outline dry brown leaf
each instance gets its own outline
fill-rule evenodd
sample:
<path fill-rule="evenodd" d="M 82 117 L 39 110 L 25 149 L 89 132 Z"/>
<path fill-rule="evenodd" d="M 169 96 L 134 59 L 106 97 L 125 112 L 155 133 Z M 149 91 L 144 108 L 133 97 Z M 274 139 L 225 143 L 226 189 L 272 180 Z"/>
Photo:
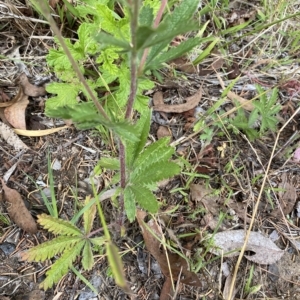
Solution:
<path fill-rule="evenodd" d="M 175 65 L 175 69 L 176 69 L 189 74 L 193 74 L 197 73 L 197 67 L 192 64 L 187 58 L 181 57 L 179 58 L 177 58 L 171 61 L 171 63 Z"/>
<path fill-rule="evenodd" d="M 284 251 L 280 249 L 268 238 L 264 236 L 258 232 L 250 232 L 249 240 L 246 247 L 246 251 L 252 251 L 256 253 L 253 255 L 244 255 L 249 260 L 259 264 L 273 264 L 281 258 L 284 253 Z M 231 230 L 217 233 L 212 237 L 214 248 L 209 249 L 210 252 L 219 255 L 223 255 L 227 257 L 239 256 L 239 250 L 243 247 L 245 238 L 245 230 Z"/>
<path fill-rule="evenodd" d="M 185 259 L 175 253 L 166 252 L 163 247 L 161 247 L 159 240 L 152 234 L 154 233 L 160 240 L 163 235 L 162 230 L 158 224 L 152 219 L 145 225 L 144 220 L 147 215 L 144 211 L 137 210 L 137 219 L 139 224 L 141 228 L 145 243 L 148 250 L 158 262 L 161 268 L 162 273 L 167 277 L 171 277 L 170 270 L 171 268 L 172 278 L 175 280 L 177 280 L 181 272 L 180 281 L 181 282 L 189 285 L 201 287 L 202 286 L 200 281 L 196 274 L 188 270 L 188 265 Z M 168 260 L 170 264 L 170 268 L 169 269 Z"/>
<path fill-rule="evenodd" d="M 172 286 L 172 281 L 170 277 L 166 277 L 165 281 L 161 290 L 160 299 L 158 300 L 172 300 L 173 298 L 174 292 Z"/>
<path fill-rule="evenodd" d="M 213 57 L 213 62 L 209 67 L 205 68 L 200 68 L 199 73 L 200 76 L 206 76 L 210 74 L 211 74 L 217 70 L 221 69 L 223 66 L 225 62 L 224 58 L 219 56 L 220 54 L 221 53 L 217 52 L 214 51 L 216 56 Z"/>
<path fill-rule="evenodd" d="M 251 222 L 251 218 L 247 216 L 247 204 L 243 202 L 238 202 L 231 199 L 230 198 L 227 202 L 226 200 L 226 205 L 234 211 L 239 218 L 243 220 L 247 223 L 249 224 Z"/>
<path fill-rule="evenodd" d="M 7 187 L 4 181 L 0 178 L 4 192 L 4 200 L 7 204 L 6 208 L 8 213 L 10 217 L 16 224 L 18 226 L 25 231 L 29 233 L 33 234 L 37 232 L 37 225 L 35 221 L 30 213 L 26 207 L 23 201 L 21 196 L 17 191 Z"/>
<path fill-rule="evenodd" d="M 181 113 L 189 110 L 192 109 L 197 106 L 200 101 L 202 97 L 202 92 L 201 87 L 194 95 L 187 98 L 186 99 L 186 103 L 181 104 L 169 105 L 165 104 L 163 100 L 163 96 L 162 92 L 159 91 L 154 94 L 153 99 L 154 107 L 153 105 L 153 110 L 158 111 L 160 111 L 168 113 Z"/>
<path fill-rule="evenodd" d="M 213 195 L 213 190 L 205 187 L 204 185 L 200 184 L 191 184 L 190 187 L 191 196 L 193 201 L 202 203 L 207 211 L 209 212 L 214 216 L 218 216 L 220 212 L 220 205 L 217 203 L 219 199 L 219 196 Z"/>
<path fill-rule="evenodd" d="M 284 173 L 282 176 L 282 182 L 277 187 L 284 190 L 279 192 L 279 207 L 272 211 L 271 215 L 277 218 L 283 217 L 288 214 L 292 211 L 295 205 L 297 198 L 297 191 L 296 189 L 291 183 L 287 182 L 287 175 Z"/>
<path fill-rule="evenodd" d="M 46 91 L 44 86 L 38 86 L 34 85 L 29 82 L 28 78 L 25 73 L 22 73 L 19 78 L 20 85 L 22 86 L 23 90 L 25 95 L 29 96 L 34 97 L 42 96 L 46 94 Z"/>
<path fill-rule="evenodd" d="M 15 148 L 15 150 L 19 151 L 20 150 L 25 150 L 29 149 L 29 147 L 23 143 L 20 139 L 13 131 L 10 127 L 5 124 L 1 122 L 0 123 L 0 135 L 7 143 Z"/>
<path fill-rule="evenodd" d="M 172 134 L 170 129 L 168 127 L 164 126 L 159 126 L 158 130 L 157 131 L 157 138 L 160 139 L 164 137 L 171 137 L 172 139 Z"/>
<path fill-rule="evenodd" d="M 8 107 L 4 109 L 4 114 L 6 119 L 14 128 L 27 130 L 26 129 L 25 112 L 28 104 L 29 104 L 28 96 L 24 94 L 22 88 L 20 88 L 21 92 L 20 94 L 19 92 L 19 100 L 15 103 Z"/>

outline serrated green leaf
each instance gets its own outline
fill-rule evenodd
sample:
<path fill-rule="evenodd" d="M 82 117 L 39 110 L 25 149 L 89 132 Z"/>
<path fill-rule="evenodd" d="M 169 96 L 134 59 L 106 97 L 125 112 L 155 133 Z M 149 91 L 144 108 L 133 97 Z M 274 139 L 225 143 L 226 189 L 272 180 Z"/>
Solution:
<path fill-rule="evenodd" d="M 149 66 L 151 61 L 158 57 L 162 51 L 166 48 L 174 37 L 180 34 L 183 34 L 189 31 L 198 29 L 199 27 L 198 25 L 194 24 L 190 20 L 194 14 L 197 10 L 197 1 L 191 0 L 186 0 L 181 2 L 181 4 L 174 9 L 173 13 L 166 16 L 159 26 L 165 26 L 166 25 L 167 31 L 163 34 L 160 33 L 156 40 L 151 42 L 151 43 L 160 41 L 158 39 L 162 39 L 161 43 L 153 46 L 147 58 L 148 66 Z"/>
<path fill-rule="evenodd" d="M 124 206 L 127 217 L 130 222 L 132 222 L 135 220 L 136 212 L 136 208 L 134 196 L 130 188 L 128 187 L 126 187 L 124 191 Z"/>
<path fill-rule="evenodd" d="M 248 124 L 250 128 L 253 127 L 253 126 L 258 119 L 259 113 L 258 109 L 254 109 L 249 116 L 248 123 Z"/>
<path fill-rule="evenodd" d="M 92 251 L 91 244 L 89 240 L 86 240 L 85 243 L 82 253 L 82 265 L 84 269 L 84 270 L 88 270 L 92 269 L 92 268 L 94 264 L 94 260 Z"/>
<path fill-rule="evenodd" d="M 156 198 L 151 191 L 147 188 L 143 186 L 135 184 L 134 184 L 127 187 L 125 188 L 130 190 L 130 192 L 134 198 L 135 202 L 137 202 L 141 207 L 142 208 L 152 213 L 156 213 L 158 211 L 159 205 L 158 207 L 158 202 Z"/>
<path fill-rule="evenodd" d="M 51 49 L 46 57 L 47 62 L 49 66 L 53 67 L 55 72 L 59 71 L 60 70 L 64 70 L 71 69 L 72 67 L 70 62 L 66 54 L 62 48 L 59 48 L 59 50 L 55 50 Z M 78 47 L 71 43 L 70 39 L 64 39 L 65 43 L 67 47 L 71 53 L 72 57 L 77 61 L 78 61 L 85 58 L 85 55 L 83 51 Z M 57 40 L 55 41 L 59 44 Z"/>
<path fill-rule="evenodd" d="M 134 104 L 134 109 L 140 113 L 140 114 L 147 113 L 147 112 L 149 109 L 149 97 L 144 95 L 136 95 L 136 98 Z"/>
<path fill-rule="evenodd" d="M 93 37 L 94 36 L 94 32 L 98 29 L 96 25 L 92 23 L 88 23 L 84 22 L 79 26 L 78 31 L 77 30 L 78 34 L 79 41 L 78 43 L 79 47 L 84 54 L 88 54 L 93 55 L 98 51 L 98 45 L 95 41 Z"/>
<path fill-rule="evenodd" d="M 150 38 L 145 40 L 141 47 L 142 49 L 152 47 L 161 43 L 167 45 L 171 42 L 173 38 L 179 35 L 184 34 L 193 30 L 199 29 L 199 25 L 190 21 L 188 24 L 180 24 L 170 30 L 170 26 L 172 26 L 168 23 L 162 22 L 158 27 L 154 33 L 150 36 Z"/>
<path fill-rule="evenodd" d="M 95 40 L 103 46 L 110 46 L 112 45 L 120 48 L 125 50 L 126 51 L 130 51 L 131 47 L 129 43 L 125 40 L 123 40 L 116 38 L 112 35 L 103 32 L 96 34 L 94 37 Z"/>
<path fill-rule="evenodd" d="M 101 237 L 91 238 L 90 241 L 93 245 L 98 246 L 103 246 L 107 241 L 106 237 L 104 236 Z"/>
<path fill-rule="evenodd" d="M 94 219 L 95 218 L 96 210 L 96 204 L 93 204 L 90 208 L 85 211 L 84 210 L 83 218 L 84 230 L 85 234 L 89 234 L 92 228 Z M 92 200 L 90 196 L 87 196 L 85 200 L 85 206 L 87 206 L 91 201 Z"/>
<path fill-rule="evenodd" d="M 104 168 L 112 170 L 119 170 L 120 168 L 120 163 L 119 159 L 115 158 L 106 157 L 102 157 L 98 162 L 98 165 Z"/>
<path fill-rule="evenodd" d="M 118 248 L 111 242 L 109 242 L 106 247 L 108 260 L 110 266 L 115 280 L 117 285 L 121 287 L 121 288 L 125 288 L 127 286 L 125 277 L 124 272 L 123 264 L 119 253 L 118 252 Z"/>
<path fill-rule="evenodd" d="M 153 12 L 153 8 L 148 5 L 147 6 L 144 2 L 143 5 L 140 11 L 139 16 L 139 24 L 142 25 L 147 26 L 151 26 L 153 22 L 154 16 Z"/>
<path fill-rule="evenodd" d="M 53 239 L 47 242 L 45 242 L 30 249 L 21 255 L 24 260 L 33 261 L 44 261 L 51 258 L 60 253 L 61 253 L 67 249 L 74 246 L 76 243 L 80 242 L 81 238 L 80 236 L 60 236 L 58 237 Z"/>
<path fill-rule="evenodd" d="M 171 158 L 171 157 L 174 153 L 174 148 L 168 145 L 169 143 L 169 138 L 167 137 L 159 140 L 147 147 L 139 156 L 135 161 L 134 164 L 134 168 L 139 169 L 141 170 L 145 168 L 145 167 L 160 161 L 161 162 L 165 161 Z"/>
<path fill-rule="evenodd" d="M 181 169 L 180 166 L 173 162 L 157 162 L 146 167 L 141 170 L 134 171 L 130 176 L 130 181 L 132 185 L 136 184 L 136 183 L 140 185 L 147 184 L 155 183 L 161 180 L 169 178 L 180 173 Z"/>
<path fill-rule="evenodd" d="M 197 1 L 191 0 L 184 0 L 186 1 L 182 1 L 177 7 L 175 7 L 174 11 L 171 15 L 170 19 L 173 26 L 176 27 L 177 25 L 186 24 L 187 21 L 192 18 L 192 17 L 195 13 L 197 10 L 199 4 Z"/>
<path fill-rule="evenodd" d="M 78 102 L 76 98 L 82 87 L 78 84 L 64 83 L 52 83 L 46 86 L 47 93 L 48 92 L 53 94 L 57 94 L 57 96 L 52 97 L 46 101 L 46 109 L 45 113 L 50 115 L 51 111 L 58 107 L 76 105 Z"/>
<path fill-rule="evenodd" d="M 143 45 L 150 39 L 156 35 L 158 34 L 156 29 L 155 29 L 150 26 L 139 26 L 136 32 L 136 44 L 137 50 L 146 48 Z"/>
<path fill-rule="evenodd" d="M 121 19 L 121 17 L 116 13 L 112 10 L 111 10 L 107 4 L 100 3 L 98 2 L 96 6 L 97 16 L 101 25 L 101 28 L 106 32 L 116 35 L 116 36 L 121 33 L 121 28 L 125 23 L 125 18 Z"/>
<path fill-rule="evenodd" d="M 196 37 L 197 38 L 191 38 L 186 41 L 182 42 L 179 46 L 172 48 L 166 52 L 163 53 L 152 60 L 152 61 L 148 60 L 146 65 L 145 70 L 151 69 L 160 68 L 162 63 L 167 62 L 181 56 L 185 54 L 191 50 L 195 47 L 200 44 L 201 39 Z"/>
<path fill-rule="evenodd" d="M 67 273 L 69 268 L 75 260 L 76 258 L 80 253 L 85 243 L 84 239 L 82 241 L 76 244 L 76 245 L 64 252 L 62 256 L 58 259 L 55 262 L 51 267 L 49 271 L 46 272 L 46 279 L 39 286 L 45 290 L 46 290 L 51 287 L 61 279 L 61 277 Z"/>
<path fill-rule="evenodd" d="M 104 72 L 104 71 L 112 77 L 114 76 L 115 80 L 119 75 L 119 70 L 118 65 L 114 62 L 119 59 L 120 55 L 116 52 L 116 49 L 114 49 L 110 47 L 111 48 L 104 49 L 97 58 L 96 61 L 97 63 L 102 64 L 101 67 L 102 72 Z M 109 81 L 105 80 L 106 85 L 112 82 L 109 78 Z M 102 77 L 105 78 L 105 76 L 103 73 Z"/>
<path fill-rule="evenodd" d="M 38 222 L 42 227 L 55 234 L 65 235 L 70 236 L 81 236 L 82 232 L 74 225 L 71 222 L 57 218 L 44 214 L 42 214 L 38 216 Z"/>
<path fill-rule="evenodd" d="M 125 122 L 119 122 L 115 124 L 112 125 L 110 129 L 114 131 L 123 141 L 130 140 L 131 140 L 138 143 L 139 139 L 137 136 L 136 131 L 134 126 L 124 121 Z"/>
<path fill-rule="evenodd" d="M 123 63 L 119 69 L 119 73 L 118 77 L 119 81 L 119 88 L 117 93 L 116 94 L 116 98 L 119 106 L 124 108 L 127 103 L 130 90 L 130 71 L 127 65 Z"/>
<path fill-rule="evenodd" d="M 136 126 L 137 136 L 139 137 L 139 141 L 138 142 L 134 142 L 129 140 L 126 143 L 126 162 L 128 167 L 131 167 L 133 163 L 137 158 L 140 153 L 143 149 L 146 143 L 148 136 L 150 128 L 150 124 L 151 120 L 152 110 L 148 110 L 143 113 L 140 118 L 136 123 L 135 128 Z"/>
<path fill-rule="evenodd" d="M 128 123 L 128 121 L 122 121 L 114 122 L 106 119 L 101 115 L 97 111 L 94 107 L 93 103 L 89 102 L 80 103 L 72 107 L 68 106 L 55 109 L 48 109 L 47 114 L 59 118 L 63 118 L 72 119 L 78 129 L 87 129 L 94 128 L 99 125 L 103 125 L 117 134 L 122 140 L 140 141 L 136 135 L 136 130 L 134 126 Z"/>

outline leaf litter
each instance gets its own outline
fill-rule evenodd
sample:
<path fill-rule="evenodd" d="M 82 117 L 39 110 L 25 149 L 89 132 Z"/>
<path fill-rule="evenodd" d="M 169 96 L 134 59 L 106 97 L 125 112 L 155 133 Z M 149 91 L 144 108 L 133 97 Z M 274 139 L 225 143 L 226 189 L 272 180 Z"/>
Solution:
<path fill-rule="evenodd" d="M 182 104 L 169 105 L 164 103 L 163 98 L 163 93 L 159 91 L 154 94 L 153 98 L 153 102 L 154 106 L 153 105 L 153 110 L 158 111 L 169 113 L 180 113 L 191 110 L 192 109 L 196 107 L 199 103 L 202 97 L 202 89 L 200 88 L 195 94 L 191 96 L 186 98 L 186 102 Z"/>
<path fill-rule="evenodd" d="M 250 232 L 249 240 L 246 246 L 246 251 L 250 251 L 254 252 L 254 255 L 244 255 L 249 260 L 259 264 L 273 264 L 281 258 L 284 253 L 284 251 L 280 249 L 268 238 L 258 232 Z M 212 237 L 213 239 L 214 247 L 209 251 L 217 255 L 228 257 L 239 256 L 239 250 L 243 247 L 246 234 L 245 235 L 245 230 L 231 230 L 217 233 Z"/>
<path fill-rule="evenodd" d="M 166 251 L 162 246 L 160 240 L 162 239 L 163 235 L 161 228 L 153 218 L 149 222 L 145 223 L 144 220 L 148 213 L 137 209 L 137 219 L 142 231 L 142 233 L 147 249 L 151 254 L 157 261 L 160 266 L 162 273 L 165 275 L 166 279 L 162 293 L 160 299 L 170 299 L 168 295 L 170 292 L 169 286 L 170 288 L 172 286 L 171 282 L 172 279 L 176 281 L 180 279 L 182 283 L 193 286 L 201 287 L 202 285 L 197 275 L 189 270 L 189 267 L 187 261 L 176 253 L 171 253 L 170 251 Z"/>
<path fill-rule="evenodd" d="M 16 224 L 19 227 L 25 231 L 31 234 L 33 234 L 37 232 L 37 225 L 34 219 L 25 205 L 25 204 L 20 194 L 15 190 L 8 187 L 7 186 L 4 181 L 0 178 L 2 185 L 3 190 L 4 192 L 3 199 L 6 205 L 6 208 L 8 213 L 10 217 Z"/>

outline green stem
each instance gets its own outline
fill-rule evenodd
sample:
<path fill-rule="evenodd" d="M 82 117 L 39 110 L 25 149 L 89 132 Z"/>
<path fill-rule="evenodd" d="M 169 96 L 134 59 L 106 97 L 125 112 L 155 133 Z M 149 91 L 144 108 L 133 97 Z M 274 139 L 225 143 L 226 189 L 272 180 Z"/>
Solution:
<path fill-rule="evenodd" d="M 138 57 L 137 54 L 136 37 L 136 33 L 138 25 L 139 5 L 140 0 L 134 0 L 132 1 L 128 1 L 128 4 L 131 5 L 131 20 L 130 24 L 131 28 L 131 48 L 130 65 L 131 73 L 130 92 L 128 100 L 127 105 L 125 116 L 126 120 L 130 120 L 132 115 L 134 102 L 136 97 L 137 89 L 137 80 L 138 82 L 137 74 L 137 70 L 138 66 L 137 61 Z M 120 139 L 119 149 L 120 171 L 120 183 L 123 190 L 125 189 L 127 180 L 126 175 L 126 159 L 125 146 Z M 125 194 L 121 193 L 119 201 L 120 209 L 120 214 L 118 218 L 117 223 L 121 228 L 124 222 L 124 195 Z"/>
<path fill-rule="evenodd" d="M 162 0 L 161 5 L 157 13 L 153 26 L 153 28 L 157 28 L 161 20 L 163 13 L 168 1 L 166 0 Z M 149 48 L 148 48 L 144 50 L 143 55 L 141 59 L 141 60 L 138 73 L 141 74 L 143 70 L 149 52 Z"/>

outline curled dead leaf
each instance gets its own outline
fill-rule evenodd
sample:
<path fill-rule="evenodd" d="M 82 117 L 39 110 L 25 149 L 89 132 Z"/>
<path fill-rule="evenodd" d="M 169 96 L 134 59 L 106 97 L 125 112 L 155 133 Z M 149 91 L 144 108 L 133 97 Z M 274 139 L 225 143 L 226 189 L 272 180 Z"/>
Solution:
<path fill-rule="evenodd" d="M 153 105 L 153 110 L 158 111 L 160 111 L 168 113 L 181 113 L 192 109 L 197 106 L 200 101 L 202 97 L 202 92 L 201 87 L 195 94 L 191 96 L 186 98 L 186 103 L 181 104 L 169 105 L 165 104 L 163 100 L 163 96 L 162 92 L 159 91 L 154 94 L 153 99 L 154 107 Z"/>
<path fill-rule="evenodd" d="M 35 221 L 30 213 L 26 207 L 23 201 L 21 196 L 17 191 L 10 188 L 6 186 L 5 182 L 0 178 L 4 192 L 4 201 L 6 202 L 7 206 L 7 211 L 10 217 L 20 228 L 29 233 L 33 234 L 37 232 L 37 225 Z"/>
<path fill-rule="evenodd" d="M 20 88 L 17 101 L 11 105 L 5 108 L 4 113 L 6 120 L 15 128 L 22 129 L 26 129 L 25 113 L 27 106 L 29 103 L 28 96 L 24 93 L 22 88 Z"/>
<path fill-rule="evenodd" d="M 46 94 L 46 91 L 44 86 L 38 86 L 34 85 L 29 82 L 28 78 L 25 73 L 22 73 L 19 78 L 19 82 L 23 89 L 25 95 L 29 96 L 34 97 L 42 96 Z"/>

